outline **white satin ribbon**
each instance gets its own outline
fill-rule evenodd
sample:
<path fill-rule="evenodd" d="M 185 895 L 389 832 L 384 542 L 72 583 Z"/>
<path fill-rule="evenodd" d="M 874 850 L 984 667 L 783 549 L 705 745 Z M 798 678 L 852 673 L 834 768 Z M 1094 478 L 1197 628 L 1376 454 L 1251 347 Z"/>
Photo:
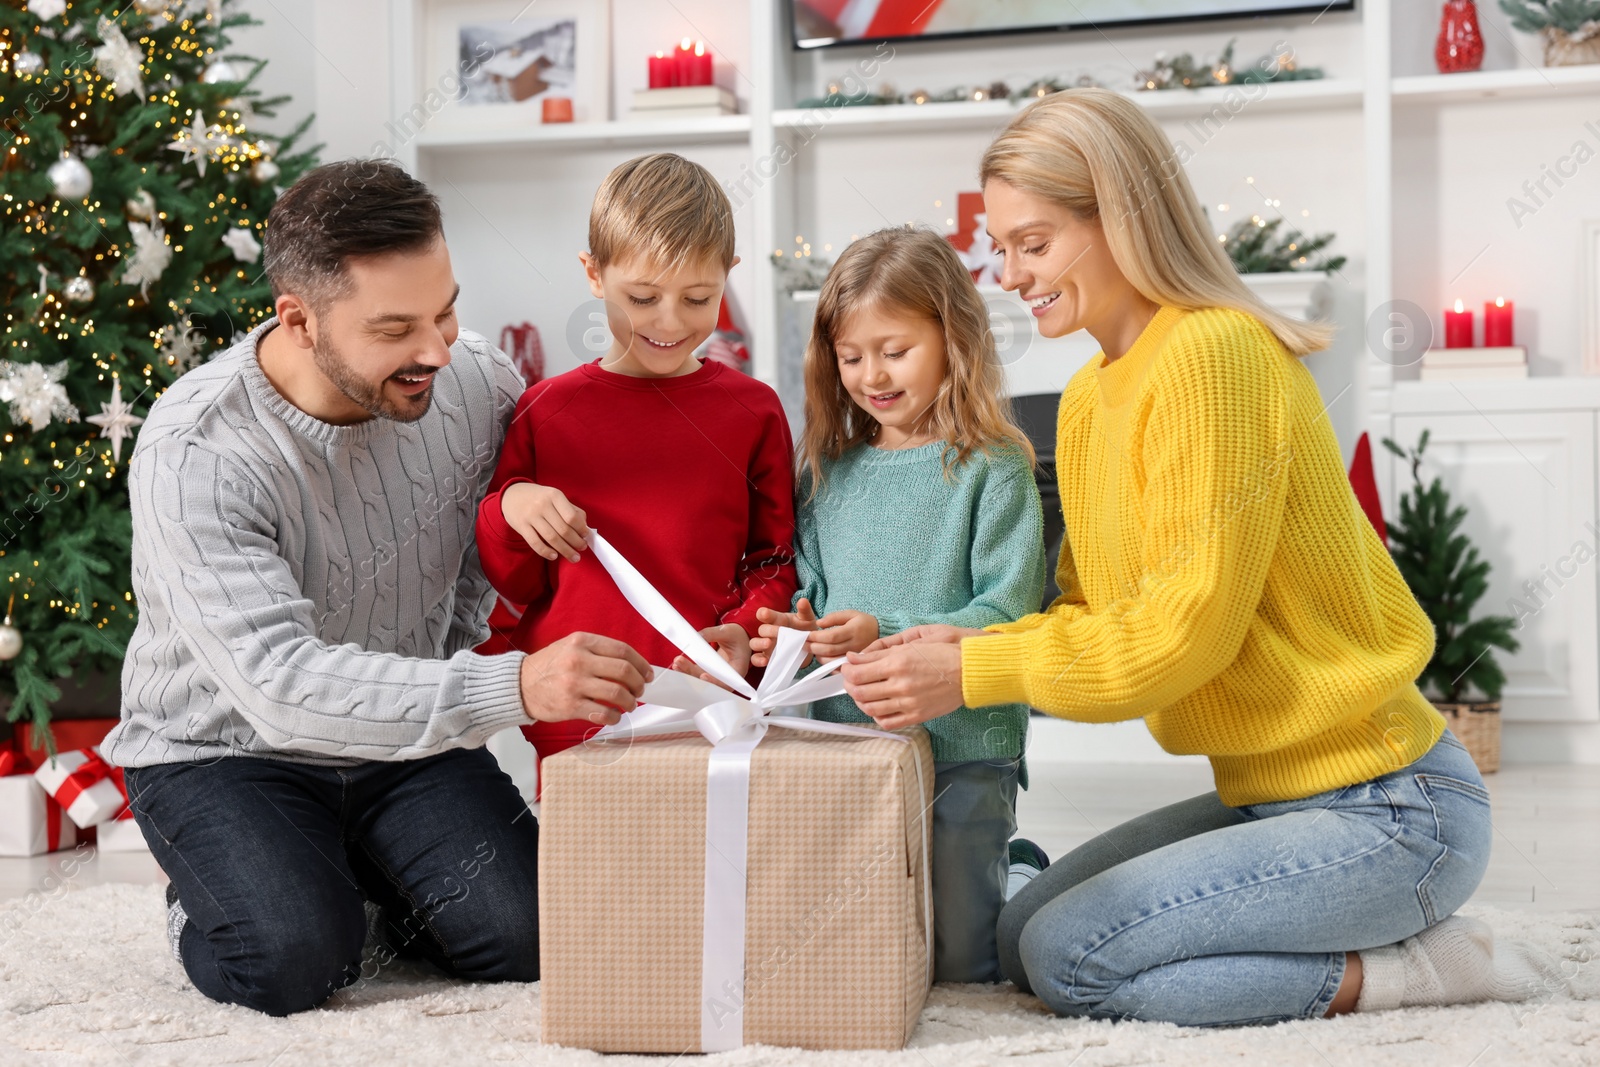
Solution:
<path fill-rule="evenodd" d="M 733 692 L 688 674 L 658 667 L 644 689 L 645 702 L 593 736 L 592 741 L 625 740 L 697 731 L 713 744 L 708 767 L 704 874 L 701 995 L 701 1052 L 725 1051 L 742 1047 L 750 758 L 770 726 L 836 736 L 909 742 L 907 738 L 880 729 L 819 721 L 785 714 L 783 709 L 842 694 L 845 682 L 835 673 L 846 661 L 837 658 L 801 680 L 794 680 L 806 657 L 804 631 L 780 627 L 760 686 L 753 689 L 647 580 L 598 533 L 591 530 L 589 545 L 629 602 L 659 632 L 710 675 L 724 682 Z M 927 902 L 928 966 L 932 966 L 931 897 Z M 923 860 L 925 886 L 931 879 L 925 846 Z M 919 796 L 923 794 L 918 760 Z"/>

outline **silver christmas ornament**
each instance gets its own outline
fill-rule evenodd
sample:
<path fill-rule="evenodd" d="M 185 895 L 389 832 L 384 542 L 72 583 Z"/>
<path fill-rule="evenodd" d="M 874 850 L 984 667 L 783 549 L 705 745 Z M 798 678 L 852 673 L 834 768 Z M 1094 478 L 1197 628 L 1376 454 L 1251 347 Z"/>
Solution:
<path fill-rule="evenodd" d="M 47 173 L 51 181 L 55 195 L 60 199 L 73 201 L 80 200 L 87 196 L 92 189 L 93 179 L 89 170 L 80 158 L 69 154 L 50 166 Z"/>
<path fill-rule="evenodd" d="M 44 66 L 43 58 L 39 54 L 29 51 L 24 51 L 16 55 L 12 62 L 12 71 L 21 76 L 33 77 L 39 74 Z"/>
<path fill-rule="evenodd" d="M 11 660 L 21 653 L 23 642 L 21 632 L 12 625 L 11 616 L 7 615 L 0 627 L 0 661 Z"/>
<path fill-rule="evenodd" d="M 129 217 L 137 220 L 148 221 L 154 216 L 156 205 L 152 195 L 146 189 L 139 189 L 125 203 L 125 208 Z"/>
<path fill-rule="evenodd" d="M 208 84 L 214 84 L 222 82 L 236 82 L 244 80 L 234 66 L 227 61 L 219 59 L 208 66 L 202 76 L 202 82 Z"/>
<path fill-rule="evenodd" d="M 62 295 L 67 301 L 78 304 L 87 304 L 95 298 L 95 288 L 93 282 L 86 277 L 80 275 L 69 278 L 62 288 Z"/>

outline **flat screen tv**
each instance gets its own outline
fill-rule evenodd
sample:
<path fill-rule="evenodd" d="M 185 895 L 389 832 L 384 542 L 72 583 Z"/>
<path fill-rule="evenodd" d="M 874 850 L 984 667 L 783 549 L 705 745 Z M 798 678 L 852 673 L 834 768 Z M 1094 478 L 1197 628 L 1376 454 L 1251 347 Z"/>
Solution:
<path fill-rule="evenodd" d="M 1331 3 L 1308 3 L 1304 0 L 791 0 L 793 38 L 796 48 L 805 49 L 891 40 L 931 39 L 1088 28 L 1352 9 L 1356 0 L 1335 0 Z"/>

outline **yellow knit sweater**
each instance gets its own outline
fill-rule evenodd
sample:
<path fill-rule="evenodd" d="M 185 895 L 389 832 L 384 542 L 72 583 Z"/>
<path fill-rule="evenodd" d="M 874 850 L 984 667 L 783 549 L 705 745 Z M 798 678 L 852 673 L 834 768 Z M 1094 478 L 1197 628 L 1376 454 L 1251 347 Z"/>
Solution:
<path fill-rule="evenodd" d="M 1097 723 L 1142 718 L 1167 752 L 1208 756 L 1222 801 L 1233 806 L 1301 798 L 1396 771 L 1423 755 L 1444 730 L 1444 720 L 1414 685 L 1433 650 L 1433 629 L 1353 496 L 1321 397 L 1310 374 L 1257 319 L 1235 311 L 1161 309 L 1125 356 L 1108 364 L 1100 354 L 1074 376 L 1062 396 L 1058 419 L 1058 476 L 1067 534 L 1057 570 L 1062 595 L 1049 609 L 962 642 L 963 699 L 970 707 L 1023 701 L 1058 717 Z"/>

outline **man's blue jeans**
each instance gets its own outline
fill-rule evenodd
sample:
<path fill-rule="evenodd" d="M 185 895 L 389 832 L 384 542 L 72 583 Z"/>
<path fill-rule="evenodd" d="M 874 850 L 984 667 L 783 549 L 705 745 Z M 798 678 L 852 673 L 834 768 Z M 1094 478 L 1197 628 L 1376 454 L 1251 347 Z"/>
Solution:
<path fill-rule="evenodd" d="M 398 954 L 425 957 L 452 976 L 468 979 L 531 981 L 538 980 L 537 825 L 512 783 L 485 749 L 461 749 L 418 760 L 329 768 L 247 756 L 131 769 L 125 773 L 134 816 L 189 916 L 178 946 L 184 967 L 197 989 L 211 998 L 280 1016 L 314 1007 L 359 977 L 366 930 L 364 898 L 384 908 L 389 943 Z"/>
<path fill-rule="evenodd" d="M 1320 1017 L 1326 1013 L 1343 979 L 1347 953 L 1398 942 L 1451 915 L 1476 890 L 1488 863 L 1491 838 L 1489 795 L 1468 753 L 1448 730 L 1431 750 L 1410 766 L 1360 784 L 1298 800 L 1229 808 L 1212 793 L 1157 810 L 1102 834 L 1056 862 L 1006 904 L 998 928 L 1000 958 L 1005 975 L 1061 1015 L 1165 1021 L 1186 1025 L 1235 1025 Z"/>

